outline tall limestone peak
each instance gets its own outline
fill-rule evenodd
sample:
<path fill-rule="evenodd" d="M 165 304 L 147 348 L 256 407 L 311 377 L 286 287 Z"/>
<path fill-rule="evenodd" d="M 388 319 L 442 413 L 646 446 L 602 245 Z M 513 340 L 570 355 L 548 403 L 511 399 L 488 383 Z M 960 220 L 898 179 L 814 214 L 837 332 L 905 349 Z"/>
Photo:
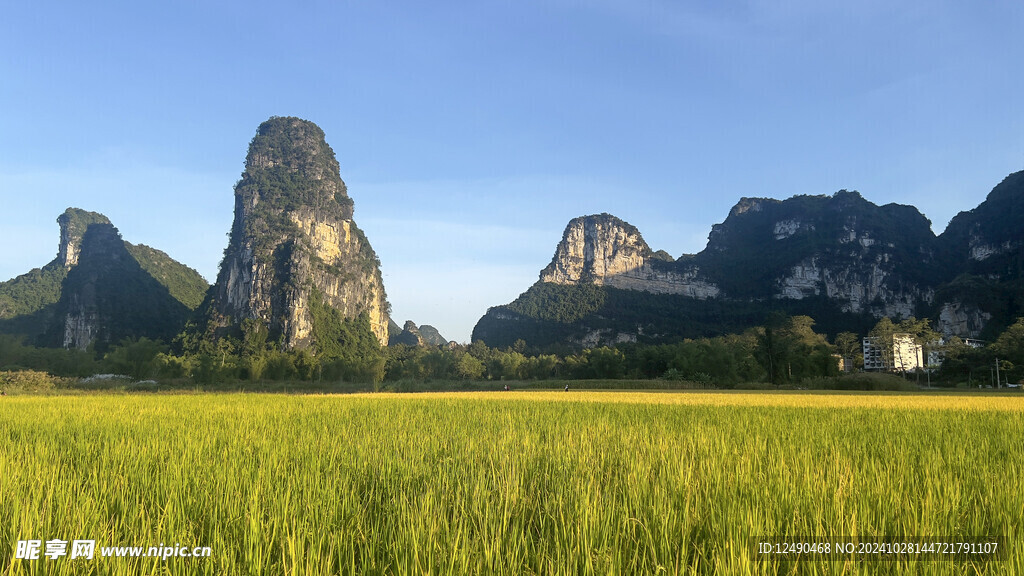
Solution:
<path fill-rule="evenodd" d="M 91 224 L 110 224 L 109 218 L 101 214 L 72 207 L 68 207 L 57 219 L 60 229 L 60 241 L 57 258 L 60 264 L 67 270 L 71 268 L 77 264 L 83 236 Z"/>
<path fill-rule="evenodd" d="M 316 346 L 316 323 L 324 320 L 326 309 L 333 309 L 345 318 L 354 319 L 365 313 L 371 330 L 379 343 L 387 344 L 389 320 L 387 302 L 377 257 L 365 236 L 352 219 L 353 206 L 333 151 L 320 128 L 311 122 L 292 117 L 274 117 L 261 124 L 249 147 L 245 170 L 235 188 L 234 220 L 213 295 L 213 310 L 216 316 L 215 328 L 237 328 L 247 319 L 260 322 L 289 349 Z"/>
<path fill-rule="evenodd" d="M 265 203 L 265 208 L 287 212 L 320 210 L 326 215 L 342 220 L 351 220 L 353 213 L 353 204 L 347 193 L 347 188 L 340 176 L 340 168 L 332 149 L 326 142 L 324 132 L 314 123 L 294 117 L 274 117 L 261 124 L 249 147 L 242 179 L 236 187 L 236 216 L 240 202 L 250 212 L 255 212 L 257 203 Z"/>
<path fill-rule="evenodd" d="M 449 342 L 446 338 L 442 336 L 436 328 L 430 325 L 423 324 L 419 328 L 420 335 L 426 345 L 441 346 L 448 344 Z"/>
<path fill-rule="evenodd" d="M 76 265 L 71 268 L 62 284 L 61 297 L 57 304 L 58 322 L 54 336 L 61 341 L 52 343 L 68 348 L 86 349 L 93 342 L 115 343 L 123 339 L 142 336 L 170 341 L 184 324 L 190 312 L 189 308 L 171 295 L 168 289 L 148 273 L 129 251 L 116 228 L 110 223 L 96 222 L 88 226 L 81 238 Z"/>
<path fill-rule="evenodd" d="M 703 280 L 694 269 L 672 262 L 671 257 L 662 251 L 653 252 L 636 227 L 610 214 L 604 213 L 575 218 L 569 222 L 552 260 L 540 273 L 540 282 L 567 285 L 591 284 L 656 293 L 682 294 L 701 299 L 718 296 L 717 287 Z"/>
<path fill-rule="evenodd" d="M 575 218 L 568 223 L 551 262 L 540 274 L 540 281 L 562 284 L 577 284 L 581 282 L 591 282 L 599 285 L 614 277 L 641 268 L 653 252 L 635 227 L 610 214 L 603 213 Z"/>
<path fill-rule="evenodd" d="M 60 227 L 60 239 L 57 256 L 47 264 L 0 284 L 0 333 L 18 334 L 43 345 L 85 348 L 93 344 L 106 345 L 128 338 L 144 337 L 169 341 L 182 329 L 190 311 L 198 306 L 209 286 L 198 272 L 174 260 L 165 253 L 144 245 L 134 245 L 124 241 L 105 215 L 76 208 L 69 208 L 56 219 Z"/>

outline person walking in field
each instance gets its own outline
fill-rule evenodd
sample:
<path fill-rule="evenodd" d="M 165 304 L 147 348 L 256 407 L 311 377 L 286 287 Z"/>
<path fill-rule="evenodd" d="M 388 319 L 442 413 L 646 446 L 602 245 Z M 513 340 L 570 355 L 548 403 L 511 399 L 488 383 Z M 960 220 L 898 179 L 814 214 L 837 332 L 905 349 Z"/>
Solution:
<path fill-rule="evenodd" d="M 566 384 L 564 389 L 566 393 L 567 392 L 569 391 L 569 384 Z"/>

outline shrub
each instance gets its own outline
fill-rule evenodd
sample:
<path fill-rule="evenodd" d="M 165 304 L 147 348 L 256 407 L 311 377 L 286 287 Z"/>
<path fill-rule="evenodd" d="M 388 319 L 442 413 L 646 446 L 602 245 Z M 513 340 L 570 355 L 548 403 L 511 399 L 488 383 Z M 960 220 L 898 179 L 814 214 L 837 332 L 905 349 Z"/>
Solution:
<path fill-rule="evenodd" d="M 0 386 L 6 393 L 35 392 L 47 392 L 59 387 L 66 387 L 68 383 L 67 379 L 56 377 L 44 372 L 32 370 L 22 370 L 18 371 L 8 371 L 0 372 Z"/>

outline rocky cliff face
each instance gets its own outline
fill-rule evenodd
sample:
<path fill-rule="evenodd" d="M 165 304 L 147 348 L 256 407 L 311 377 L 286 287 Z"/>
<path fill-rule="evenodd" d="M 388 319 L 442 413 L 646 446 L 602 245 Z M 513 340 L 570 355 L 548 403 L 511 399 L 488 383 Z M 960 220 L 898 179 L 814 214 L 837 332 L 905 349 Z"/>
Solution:
<path fill-rule="evenodd" d="M 101 214 L 74 208 L 69 208 L 56 219 L 61 229 L 57 257 L 43 267 L 34 269 L 8 281 L 0 283 L 0 332 L 19 333 L 33 339 L 49 328 L 54 306 L 61 296 L 61 284 L 70 269 L 77 265 L 81 246 L 82 238 L 89 225 L 97 223 L 110 224 L 109 220 Z"/>
<path fill-rule="evenodd" d="M 102 338 L 108 332 L 103 312 L 112 303 L 105 291 L 109 284 L 126 275 L 129 261 L 133 262 L 117 230 L 110 223 L 97 223 L 88 227 L 81 235 L 69 236 L 67 222 L 63 217 L 57 221 L 61 222 L 62 238 L 59 259 L 75 268 L 65 281 L 61 299 L 58 305 L 60 320 L 60 344 L 65 348 L 74 348 L 84 350 L 98 338 Z M 77 267 L 82 251 L 85 262 L 82 267 Z"/>
<path fill-rule="evenodd" d="M 311 122 L 295 118 L 273 118 L 262 124 L 250 145 L 245 171 L 235 189 L 235 215 L 229 242 L 215 287 L 213 304 L 219 327 L 237 327 L 245 318 L 264 323 L 272 333 L 281 336 L 286 347 L 305 348 L 315 344 L 313 336 L 315 317 L 310 305 L 311 294 L 320 293 L 325 304 L 349 319 L 365 313 L 379 342 L 387 344 L 389 318 L 386 297 L 376 256 L 367 239 L 352 219 L 353 207 L 332 149 L 327 144 L 322 130 Z"/>
<path fill-rule="evenodd" d="M 836 302 L 842 312 L 869 313 L 877 318 L 886 317 L 910 317 L 916 314 L 921 302 L 930 302 L 932 295 L 931 289 L 902 282 L 897 272 L 885 266 L 888 262 L 883 256 L 848 268 L 841 265 L 822 266 L 820 257 L 810 257 L 790 269 L 784 276 L 777 280 L 775 298 L 798 300 L 821 296 Z"/>
<path fill-rule="evenodd" d="M 932 290 L 915 271 L 932 258 L 934 239 L 928 221 L 910 206 L 875 206 L 856 194 L 844 191 L 832 196 L 798 197 L 784 201 L 744 197 L 731 211 L 726 221 L 713 227 L 706 250 L 694 258 L 671 262 L 655 257 L 635 227 L 607 214 L 577 218 L 570 222 L 550 264 L 541 272 L 540 281 L 561 284 L 586 283 L 661 294 L 676 294 L 699 299 L 723 297 L 800 300 L 820 296 L 837 302 L 843 312 L 869 313 L 875 316 L 913 316 L 921 304 L 931 302 Z M 897 229 L 887 228 L 885 223 L 900 221 Z"/>
<path fill-rule="evenodd" d="M 57 304 L 57 320 L 50 342 L 68 348 L 86 349 L 92 344 L 113 344 L 127 338 L 145 337 L 169 342 L 182 328 L 191 312 L 190 308 L 173 296 L 167 286 L 152 276 L 136 259 L 129 250 L 130 245 L 122 240 L 116 228 L 109 223 L 98 222 L 88 225 L 76 250 L 77 260 L 62 283 L 60 299 Z"/>
<path fill-rule="evenodd" d="M 720 294 L 717 286 L 702 279 L 696 269 L 676 266 L 655 255 L 635 227 L 611 215 L 603 214 L 576 218 L 568 224 L 551 262 L 540 274 L 540 281 L 566 285 L 575 285 L 583 283 L 662 294 L 679 294 L 699 299 L 713 298 Z"/>
<path fill-rule="evenodd" d="M 57 220 L 60 227 L 60 239 L 57 260 L 67 270 L 77 265 L 83 236 L 90 225 L 95 224 L 111 224 L 105 215 L 76 208 L 68 208 Z"/>
<path fill-rule="evenodd" d="M 977 305 L 956 300 L 942 303 L 936 319 L 935 329 L 945 335 L 954 335 L 962 337 L 977 338 L 983 331 L 988 323 L 993 317 L 991 313 L 981 310 Z"/>
<path fill-rule="evenodd" d="M 920 273 L 921 264 L 933 260 L 935 238 L 926 219 L 911 207 L 893 205 L 877 207 L 854 193 L 842 191 L 833 196 L 799 197 L 784 201 L 745 197 L 734 207 L 726 221 L 713 227 L 707 249 L 697 256 L 672 262 L 656 257 L 635 227 L 607 214 L 577 218 L 569 223 L 551 263 L 540 273 L 540 281 L 568 285 L 584 283 L 661 294 L 676 294 L 699 299 L 715 298 L 794 299 L 821 297 L 836 301 L 843 312 L 871 314 L 875 316 L 912 316 L 922 303 L 930 303 L 933 293 Z"/>

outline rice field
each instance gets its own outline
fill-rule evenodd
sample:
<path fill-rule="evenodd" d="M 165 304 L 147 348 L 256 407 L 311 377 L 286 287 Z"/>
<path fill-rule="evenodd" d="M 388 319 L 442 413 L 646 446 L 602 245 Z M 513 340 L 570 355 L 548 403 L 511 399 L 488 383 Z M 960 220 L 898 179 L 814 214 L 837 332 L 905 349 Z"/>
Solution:
<path fill-rule="evenodd" d="M 1024 573 L 1024 485 L 1024 397 L 990 395 L 674 392 L 661 393 L 560 391 L 309 396 L 234 394 L 29 396 L 0 398 L 0 574 L 983 574 Z M 876 560 L 854 554 L 792 560 L 758 554 L 758 542 L 850 540 L 894 542 L 921 539 L 999 543 L 996 559 Z M 101 547 L 210 547 L 208 558 L 101 557 Z M 15 559 L 18 541 L 41 540 L 39 560 Z M 70 558 L 73 540 L 95 540 L 93 559 Z M 46 558 L 47 541 L 68 541 L 68 555 Z"/>

